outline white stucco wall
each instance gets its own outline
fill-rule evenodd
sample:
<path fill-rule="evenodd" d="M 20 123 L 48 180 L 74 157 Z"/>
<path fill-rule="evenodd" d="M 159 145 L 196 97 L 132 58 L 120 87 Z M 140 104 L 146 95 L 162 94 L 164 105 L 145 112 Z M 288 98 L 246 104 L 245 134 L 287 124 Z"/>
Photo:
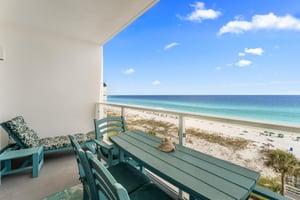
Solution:
<path fill-rule="evenodd" d="M 102 65 L 102 47 L 96 44 L 78 40 L 49 32 L 22 27 L 8 26 L 4 24 L 0 24 L 0 44 L 5 54 L 5 60 L 0 62 L 0 123 L 18 115 L 23 115 L 28 124 L 42 137 L 71 134 L 79 132 L 86 132 L 93 129 L 93 119 L 95 115 L 95 104 L 99 99 Z M 4 143 L 3 136 L 0 144 Z"/>

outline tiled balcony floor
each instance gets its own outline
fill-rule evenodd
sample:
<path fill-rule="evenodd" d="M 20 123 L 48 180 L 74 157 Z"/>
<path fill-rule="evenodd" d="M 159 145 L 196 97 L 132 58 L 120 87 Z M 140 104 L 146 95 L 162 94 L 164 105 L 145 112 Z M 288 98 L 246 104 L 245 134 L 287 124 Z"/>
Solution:
<path fill-rule="evenodd" d="M 2 177 L 2 183 L 0 186 L 0 199 L 21 200 L 39 200 L 51 194 L 64 190 L 65 188 L 73 186 L 80 183 L 78 179 L 79 178 L 77 166 L 73 151 L 67 151 L 63 152 L 59 152 L 45 155 L 45 161 L 44 165 L 41 170 L 39 177 L 35 178 L 31 178 L 31 171 L 22 172 Z"/>

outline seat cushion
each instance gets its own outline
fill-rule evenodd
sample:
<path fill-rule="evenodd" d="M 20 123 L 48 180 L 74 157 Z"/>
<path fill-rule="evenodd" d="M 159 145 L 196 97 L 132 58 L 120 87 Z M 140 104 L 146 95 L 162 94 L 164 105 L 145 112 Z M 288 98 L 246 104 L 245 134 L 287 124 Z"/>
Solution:
<path fill-rule="evenodd" d="M 66 147 L 70 147 L 71 145 L 71 143 L 68 137 L 69 136 L 58 136 L 54 137 L 50 137 L 39 139 L 39 144 L 44 146 L 44 150 L 49 150 L 62 148 Z M 86 142 L 89 141 L 86 135 L 87 134 L 82 133 L 78 133 L 74 135 L 77 141 L 81 144 Z"/>
<path fill-rule="evenodd" d="M 66 136 L 57 136 L 55 137 L 51 137 L 43 138 L 39 140 L 40 145 L 42 145 L 44 146 L 44 150 L 55 149 L 66 147 L 72 146 L 71 145 L 69 138 Z"/>
<path fill-rule="evenodd" d="M 156 185 L 154 183 L 150 183 L 143 186 L 134 192 L 129 195 L 131 200 L 159 200 L 175 200 Z"/>
<path fill-rule="evenodd" d="M 23 132 L 24 133 L 20 133 L 19 132 L 18 137 L 21 139 L 25 146 L 29 148 L 34 147 L 38 147 L 40 146 L 39 142 L 39 138 L 35 131 L 31 129 L 29 129 Z"/>
<path fill-rule="evenodd" d="M 123 162 L 120 163 L 114 166 L 109 167 L 108 170 L 113 176 L 117 182 L 124 186 L 124 187 L 127 191 L 129 194 L 146 184 L 150 182 L 150 180 L 146 175 L 142 173 L 137 169 L 131 165 L 127 163 Z"/>
<path fill-rule="evenodd" d="M 94 131 L 91 131 L 86 134 L 87 140 L 88 141 L 92 141 L 96 139 L 96 135 Z"/>

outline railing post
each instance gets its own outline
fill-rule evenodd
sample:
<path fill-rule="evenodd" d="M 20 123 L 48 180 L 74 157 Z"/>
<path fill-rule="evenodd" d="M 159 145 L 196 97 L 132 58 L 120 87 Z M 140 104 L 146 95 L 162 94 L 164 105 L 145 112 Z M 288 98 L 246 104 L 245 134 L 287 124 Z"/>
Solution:
<path fill-rule="evenodd" d="M 125 117 L 125 109 L 122 105 L 121 108 L 121 116 Z"/>
<path fill-rule="evenodd" d="M 96 103 L 96 110 L 95 117 L 96 119 L 100 119 L 100 103 Z"/>
<path fill-rule="evenodd" d="M 95 118 L 97 119 L 101 119 L 107 117 L 105 111 L 105 109 L 104 109 L 106 105 L 107 104 L 99 103 L 101 102 L 97 103 L 96 104 L 96 114 Z"/>
<path fill-rule="evenodd" d="M 180 114 L 179 117 L 179 135 L 178 133 L 179 137 L 179 145 L 183 146 L 183 141 L 184 133 L 185 129 L 184 118 L 182 114 Z"/>
<path fill-rule="evenodd" d="M 178 129 L 179 141 L 179 145 L 183 146 L 183 138 L 185 129 L 184 118 L 182 114 L 180 114 L 178 115 L 179 119 L 178 117 L 179 122 Z M 179 187 L 179 191 L 178 195 L 181 200 L 183 196 L 183 193 L 181 189 Z"/>

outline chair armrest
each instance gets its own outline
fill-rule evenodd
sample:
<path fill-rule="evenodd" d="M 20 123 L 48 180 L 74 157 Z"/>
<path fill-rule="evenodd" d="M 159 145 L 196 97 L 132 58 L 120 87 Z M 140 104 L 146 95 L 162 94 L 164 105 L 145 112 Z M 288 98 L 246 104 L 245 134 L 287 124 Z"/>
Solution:
<path fill-rule="evenodd" d="M 115 145 L 113 144 L 110 145 L 102 141 L 96 140 L 94 140 L 94 141 L 96 145 L 96 150 L 98 159 L 100 160 L 104 159 L 102 160 L 106 161 L 108 166 L 111 166 L 116 164 L 119 163 L 118 152 L 118 151 Z"/>
<path fill-rule="evenodd" d="M 106 149 L 107 150 L 111 150 L 115 147 L 113 145 L 109 145 L 102 141 L 96 140 L 94 140 L 94 141 L 96 145 L 101 147 L 102 148 Z"/>

